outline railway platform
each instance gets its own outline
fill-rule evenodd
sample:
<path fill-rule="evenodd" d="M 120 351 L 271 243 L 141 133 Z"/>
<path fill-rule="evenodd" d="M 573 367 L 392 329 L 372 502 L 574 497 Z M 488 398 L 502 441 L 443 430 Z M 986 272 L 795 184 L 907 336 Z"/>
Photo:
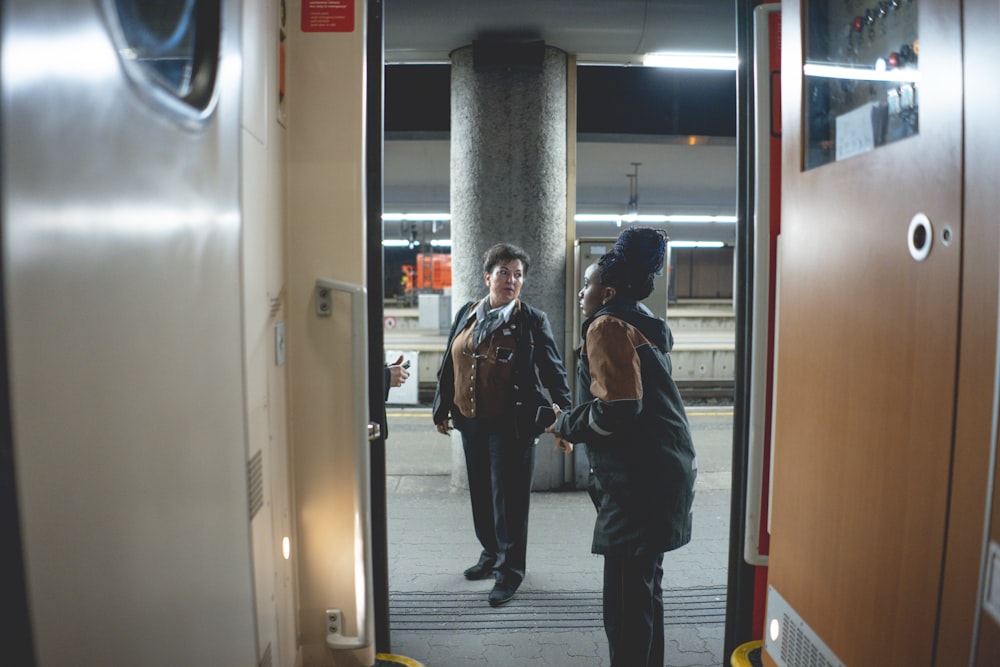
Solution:
<path fill-rule="evenodd" d="M 514 599 L 500 608 L 490 608 L 486 598 L 492 582 L 464 580 L 461 572 L 475 561 L 480 549 L 473 532 L 467 490 L 451 486 L 451 441 L 433 431 L 428 407 L 389 406 L 389 437 L 386 451 L 391 653 L 411 659 L 426 667 L 602 667 L 610 664 L 601 613 L 602 558 L 589 553 L 595 513 L 585 491 L 535 491 L 531 498 L 527 576 Z M 732 410 L 730 406 L 689 406 L 688 411 L 699 459 L 699 475 L 696 487 L 694 535 L 691 543 L 664 557 L 664 582 L 666 665 L 681 667 L 716 667 L 729 663 L 723 652 L 727 572 Z"/>

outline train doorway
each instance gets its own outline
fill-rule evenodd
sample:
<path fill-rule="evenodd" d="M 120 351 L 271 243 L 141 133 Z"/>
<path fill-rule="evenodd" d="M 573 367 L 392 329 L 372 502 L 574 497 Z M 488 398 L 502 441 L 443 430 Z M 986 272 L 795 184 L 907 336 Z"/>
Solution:
<path fill-rule="evenodd" d="M 449 655 L 461 656 L 470 636 L 478 644 L 491 644 L 483 635 L 503 636 L 513 627 L 524 629 L 524 650 L 543 645 L 572 629 L 584 642 L 589 638 L 595 661 L 607 656 L 600 616 L 600 559 L 589 554 L 594 512 L 579 490 L 534 493 L 529 533 L 529 567 L 520 607 L 505 607 L 512 615 L 487 619 L 486 589 L 462 579 L 462 570 L 476 553 L 466 490 L 451 487 L 452 454 L 449 441 L 434 432 L 427 402 L 437 364 L 427 362 L 426 341 L 416 342 L 397 301 L 378 311 L 370 310 L 371 340 L 375 350 L 420 350 L 422 387 L 416 402 L 388 403 L 386 421 L 390 435 L 379 454 L 384 477 L 372 483 L 385 485 L 384 555 L 376 554 L 376 564 L 385 557 L 385 608 L 378 614 L 380 647 L 446 665 Z M 731 496 L 733 429 L 732 374 L 728 401 L 694 396 L 688 408 L 696 438 L 706 443 L 699 451 L 700 472 L 696 518 L 697 546 L 677 552 L 673 570 L 665 578 L 675 613 L 668 636 L 675 631 L 675 650 L 705 652 L 707 664 L 720 664 L 724 658 Z M 726 295 L 717 299 L 691 300 L 672 310 L 674 332 L 698 345 L 698 338 L 709 338 L 728 349 L 726 372 L 733 374 L 736 320 L 734 259 L 727 266 Z M 387 290 L 400 281 L 386 262 L 394 251 L 371 252 L 368 266 L 383 268 L 377 282 Z M 550 615 L 582 605 L 586 615 L 551 625 L 551 615 L 533 621 L 526 616 L 548 607 Z M 710 352 L 699 360 L 691 356 L 690 368 L 711 370 L 717 362 Z M 693 247 L 677 255 L 690 261 L 699 253 Z M 380 368 L 384 358 L 373 354 L 371 369 Z M 454 622 L 460 616 L 469 632 L 469 638 Z M 441 339 L 441 330 L 427 332 L 430 338 Z M 370 248 L 374 248 L 374 229 L 369 229 Z M 717 254 L 732 257 L 732 246 Z M 411 312 L 409 316 L 418 321 L 425 313 Z M 369 284 L 371 295 L 376 293 L 374 276 Z M 384 144 L 377 154 L 386 163 Z M 391 5 L 383 21 L 392 21 Z M 369 226 L 374 227 L 376 219 L 369 215 Z"/>

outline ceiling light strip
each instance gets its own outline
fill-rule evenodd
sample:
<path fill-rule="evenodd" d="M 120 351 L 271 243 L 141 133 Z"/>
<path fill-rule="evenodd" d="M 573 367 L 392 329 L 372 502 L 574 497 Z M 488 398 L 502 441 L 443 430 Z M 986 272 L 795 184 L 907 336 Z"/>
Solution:
<path fill-rule="evenodd" d="M 738 59 L 735 54 L 725 53 L 660 52 L 654 52 L 643 55 L 643 65 L 649 67 L 704 70 L 721 70 L 736 71 L 738 64 Z"/>
<path fill-rule="evenodd" d="M 664 224 L 668 223 L 681 224 L 704 224 L 709 223 L 734 224 L 738 221 L 736 215 L 673 214 L 631 214 L 627 215 L 607 214 L 576 214 L 574 218 L 576 222 L 606 222 L 615 224 L 628 223 Z M 447 213 L 385 213 L 382 217 L 384 222 L 406 221 L 413 222 L 429 221 L 438 222 L 448 222 L 452 217 Z"/>

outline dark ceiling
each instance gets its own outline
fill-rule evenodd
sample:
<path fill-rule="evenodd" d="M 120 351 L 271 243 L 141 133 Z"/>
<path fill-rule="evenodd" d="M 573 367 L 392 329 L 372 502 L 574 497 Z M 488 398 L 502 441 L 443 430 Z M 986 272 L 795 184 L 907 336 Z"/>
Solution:
<path fill-rule="evenodd" d="M 734 72 L 674 70 L 639 67 L 604 66 L 578 66 L 577 124 L 579 134 L 662 135 L 690 135 L 716 137 L 736 137 L 736 92 Z M 385 77 L 385 129 L 387 133 L 447 132 L 450 127 L 450 69 L 448 65 L 399 65 L 387 67 Z"/>
<path fill-rule="evenodd" d="M 645 53 L 656 51 L 687 51 L 735 54 L 735 0 L 385 0 L 386 132 L 446 132 L 449 128 L 449 55 L 451 50 L 500 36 L 516 40 L 539 40 L 572 54 L 578 64 L 577 122 L 580 134 L 735 136 L 736 116 L 735 72 L 649 69 L 638 65 Z"/>
<path fill-rule="evenodd" d="M 644 53 L 659 51 L 692 51 L 736 54 L 736 0 L 385 0 L 385 55 L 387 63 L 447 63 L 451 51 L 477 40 L 502 35 L 509 39 L 539 40 L 572 54 L 580 64 L 639 64 Z"/>

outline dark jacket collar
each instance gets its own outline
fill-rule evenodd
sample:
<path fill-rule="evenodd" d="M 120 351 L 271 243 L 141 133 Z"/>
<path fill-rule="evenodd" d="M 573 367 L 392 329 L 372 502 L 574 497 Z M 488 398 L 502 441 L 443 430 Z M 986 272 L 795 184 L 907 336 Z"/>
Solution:
<path fill-rule="evenodd" d="M 652 314 L 647 308 L 636 301 L 617 297 L 603 306 L 582 324 L 582 335 L 584 339 L 591 323 L 596 319 L 604 315 L 612 316 L 622 320 L 635 327 L 652 343 L 664 353 L 670 352 L 673 342 L 673 338 L 666 321 Z"/>

